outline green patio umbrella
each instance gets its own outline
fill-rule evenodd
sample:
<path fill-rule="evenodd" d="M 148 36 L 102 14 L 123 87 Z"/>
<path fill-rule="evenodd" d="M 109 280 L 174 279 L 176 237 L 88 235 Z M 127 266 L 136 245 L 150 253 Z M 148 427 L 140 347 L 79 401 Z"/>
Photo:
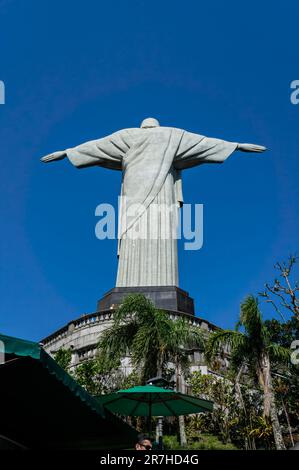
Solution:
<path fill-rule="evenodd" d="M 150 433 L 151 431 L 151 416 L 175 416 L 191 414 L 203 412 L 212 411 L 213 407 L 213 402 L 188 395 L 168 389 L 166 389 L 152 385 L 146 385 L 144 386 L 137 386 L 132 388 L 121 390 L 111 394 L 100 396 L 99 399 L 103 406 L 107 408 L 111 412 L 126 416 L 149 416 Z"/>

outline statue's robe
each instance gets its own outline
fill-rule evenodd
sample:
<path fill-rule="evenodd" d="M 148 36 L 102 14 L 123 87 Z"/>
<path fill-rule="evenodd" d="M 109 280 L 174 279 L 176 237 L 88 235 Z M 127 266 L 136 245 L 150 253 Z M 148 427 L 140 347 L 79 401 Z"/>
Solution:
<path fill-rule="evenodd" d="M 123 175 L 121 192 L 122 198 L 119 215 L 119 243 L 118 250 L 119 260 L 116 287 L 137 286 L 178 286 L 177 224 L 179 207 L 183 204 L 181 180 L 181 170 L 205 163 L 223 163 L 236 148 L 238 144 L 191 133 L 177 128 L 161 127 L 152 128 L 135 128 L 121 130 L 101 139 L 90 141 L 66 150 L 67 155 L 72 164 L 79 168 L 94 166 L 99 166 L 115 170 L 121 170 Z M 159 206 L 159 212 L 151 209 Z M 168 209 L 176 206 L 176 211 Z"/>

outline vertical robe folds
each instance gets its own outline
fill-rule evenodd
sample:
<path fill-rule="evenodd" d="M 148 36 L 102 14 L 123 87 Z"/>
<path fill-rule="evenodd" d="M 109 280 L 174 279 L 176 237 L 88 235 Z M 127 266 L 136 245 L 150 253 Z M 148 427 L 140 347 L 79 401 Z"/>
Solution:
<path fill-rule="evenodd" d="M 79 168 L 97 166 L 122 171 L 121 201 L 119 214 L 118 247 L 119 260 L 116 287 L 144 286 L 178 286 L 177 229 L 179 207 L 183 204 L 181 181 L 181 170 L 205 163 L 222 163 L 237 148 L 237 144 L 192 133 L 177 128 L 161 127 L 141 128 L 124 129 L 104 138 L 88 142 L 66 150 L 67 155 L 72 164 Z"/>

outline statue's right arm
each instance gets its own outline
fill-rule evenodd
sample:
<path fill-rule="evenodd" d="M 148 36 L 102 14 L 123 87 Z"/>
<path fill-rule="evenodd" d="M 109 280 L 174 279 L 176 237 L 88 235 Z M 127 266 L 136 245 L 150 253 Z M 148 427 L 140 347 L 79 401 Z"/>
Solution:
<path fill-rule="evenodd" d="M 78 168 L 82 168 L 94 166 L 103 167 L 116 170 L 122 170 L 122 161 L 131 144 L 131 138 L 130 133 L 126 130 L 121 130 L 110 135 L 99 139 L 88 141 L 74 147 L 66 149 L 67 150 L 52 153 L 42 158 L 41 161 L 45 163 L 63 159 L 67 157 L 74 166 Z"/>
<path fill-rule="evenodd" d="M 51 162 L 54 161 L 62 160 L 62 159 L 66 158 L 67 154 L 66 151 L 58 151 L 53 153 L 52 153 L 45 156 L 41 158 L 41 161 L 45 163 Z"/>

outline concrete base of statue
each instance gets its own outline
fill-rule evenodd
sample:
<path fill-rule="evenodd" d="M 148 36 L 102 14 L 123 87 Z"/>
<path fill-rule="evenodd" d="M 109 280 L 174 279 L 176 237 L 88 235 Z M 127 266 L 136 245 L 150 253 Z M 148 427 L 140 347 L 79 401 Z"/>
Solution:
<path fill-rule="evenodd" d="M 119 305 L 128 294 L 135 294 L 140 293 L 152 301 L 156 308 L 184 313 L 191 315 L 194 315 L 194 301 L 189 295 L 189 293 L 175 286 L 140 286 L 136 287 L 116 287 L 105 293 L 103 297 L 98 301 L 97 308 L 98 311 L 102 311 L 114 309 Z"/>
<path fill-rule="evenodd" d="M 70 321 L 59 329 L 48 336 L 41 341 L 45 350 L 52 356 L 61 348 L 70 349 L 72 353 L 71 370 L 75 368 L 83 362 L 96 357 L 97 349 L 97 344 L 103 332 L 113 324 L 113 318 L 115 310 L 125 296 L 131 293 L 141 293 L 152 300 L 156 307 L 165 310 L 171 320 L 175 320 L 179 318 L 184 318 L 190 325 L 201 329 L 208 333 L 217 329 L 215 325 L 204 319 L 194 315 L 194 303 L 192 298 L 190 298 L 188 292 L 173 286 L 159 286 L 155 287 L 116 287 L 107 292 L 98 302 L 96 311 L 92 313 L 87 313 Z M 201 370 L 202 367 L 206 367 L 206 362 L 202 351 L 196 349 L 191 352 L 190 358 L 192 366 L 191 370 Z M 126 375 L 132 371 L 130 357 L 125 357 L 122 362 L 122 367 L 123 371 Z"/>

